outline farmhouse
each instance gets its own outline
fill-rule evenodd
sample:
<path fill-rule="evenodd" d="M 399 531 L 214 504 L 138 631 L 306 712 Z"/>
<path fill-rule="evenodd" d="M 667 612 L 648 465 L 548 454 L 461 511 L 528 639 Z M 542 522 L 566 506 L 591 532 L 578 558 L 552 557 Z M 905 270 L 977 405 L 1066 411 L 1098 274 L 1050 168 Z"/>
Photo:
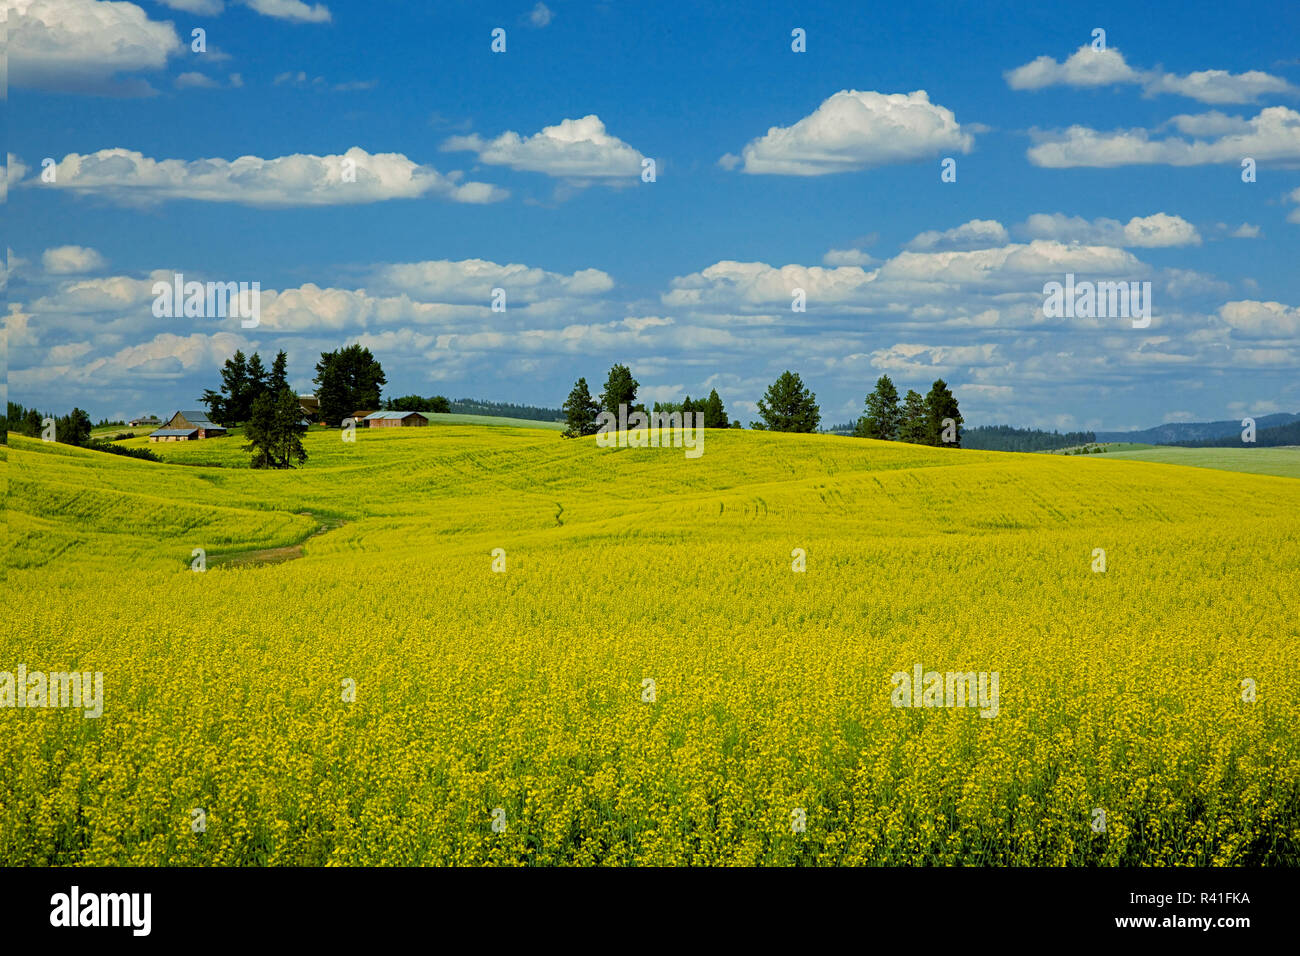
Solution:
<path fill-rule="evenodd" d="M 198 411 L 178 411 L 159 429 L 149 434 L 150 441 L 184 441 L 223 436 L 228 433 L 225 428 L 210 421 L 206 412 Z"/>
<path fill-rule="evenodd" d="M 149 425 L 161 425 L 161 422 L 154 414 L 129 420 L 128 425 L 131 427 L 135 427 Z"/>
<path fill-rule="evenodd" d="M 374 414 L 375 410 L 355 410 L 347 417 L 350 417 L 355 425 L 361 425 L 370 415 Z"/>
<path fill-rule="evenodd" d="M 368 427 L 418 427 L 428 425 L 428 421 L 423 414 L 413 411 L 379 411 L 366 416 L 364 420 Z"/>
<path fill-rule="evenodd" d="M 319 417 L 319 399 L 314 395 L 299 395 L 298 398 L 304 416 L 309 420 L 313 420 Z"/>

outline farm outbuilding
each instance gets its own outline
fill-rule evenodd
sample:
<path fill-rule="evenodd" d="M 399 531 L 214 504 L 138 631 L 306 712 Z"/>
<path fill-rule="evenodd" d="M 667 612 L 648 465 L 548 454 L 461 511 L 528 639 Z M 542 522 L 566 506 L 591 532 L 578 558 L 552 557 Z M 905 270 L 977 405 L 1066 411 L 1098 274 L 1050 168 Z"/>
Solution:
<path fill-rule="evenodd" d="M 419 427 L 428 425 L 428 420 L 423 414 L 413 411 L 379 411 L 366 416 L 364 420 L 368 427 Z"/>
<path fill-rule="evenodd" d="M 192 411 L 178 411 L 159 429 L 149 434 L 150 441 L 177 441 L 202 439 L 227 435 L 227 429 L 209 420 L 206 412 Z"/>

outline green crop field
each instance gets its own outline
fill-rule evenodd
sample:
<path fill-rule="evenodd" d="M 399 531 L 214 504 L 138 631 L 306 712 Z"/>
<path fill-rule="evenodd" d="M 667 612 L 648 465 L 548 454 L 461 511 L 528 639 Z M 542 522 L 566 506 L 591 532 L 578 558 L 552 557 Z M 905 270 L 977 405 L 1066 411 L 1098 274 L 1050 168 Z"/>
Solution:
<path fill-rule="evenodd" d="M 0 864 L 1097 864 L 1300 865 L 1300 694 L 1295 583 L 1300 576 L 1300 483 L 1287 478 L 1123 460 L 953 450 L 820 435 L 710 430 L 698 460 L 675 448 L 605 448 L 545 428 L 449 426 L 307 434 L 304 469 L 251 471 L 238 437 L 151 446 L 171 463 L 141 461 L 10 436 L 3 658 L 32 672 L 102 673 L 101 717 L 66 708 L 0 707 Z M 932 693 L 930 671 L 971 675 L 967 684 Z M 925 672 L 925 693 L 899 695 L 914 672 Z"/>
<path fill-rule="evenodd" d="M 1168 446 L 1144 446 L 1135 450 L 1108 452 L 1105 457 L 1127 460 L 1155 462 L 1178 465 L 1300 478 L 1300 447 L 1212 448 L 1188 448 Z"/>

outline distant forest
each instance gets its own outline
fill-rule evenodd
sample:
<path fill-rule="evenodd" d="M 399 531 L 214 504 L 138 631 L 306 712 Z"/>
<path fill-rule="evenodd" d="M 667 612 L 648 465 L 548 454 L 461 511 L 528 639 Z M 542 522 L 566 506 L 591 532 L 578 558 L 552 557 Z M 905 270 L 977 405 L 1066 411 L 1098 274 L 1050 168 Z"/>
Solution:
<path fill-rule="evenodd" d="M 963 447 L 971 449 L 1022 452 L 1032 452 L 1047 451 L 1087 444 L 1097 441 L 1093 431 L 1059 433 L 1055 431 L 1049 432 L 1036 429 L 1022 429 L 1004 425 L 990 426 L 981 426 L 965 429 L 962 435 Z"/>
<path fill-rule="evenodd" d="M 564 414 L 559 408 L 549 408 L 503 402 L 493 402 L 469 398 L 450 401 L 450 412 L 460 414 L 472 414 L 551 422 L 564 421 Z"/>
<path fill-rule="evenodd" d="M 1256 434 L 1255 445 L 1261 447 L 1272 447 L 1294 445 L 1300 445 L 1300 420 L 1289 424 L 1261 429 Z M 1185 441 L 1175 443 L 1184 447 L 1244 447 L 1239 430 L 1234 435 L 1197 441 Z"/>

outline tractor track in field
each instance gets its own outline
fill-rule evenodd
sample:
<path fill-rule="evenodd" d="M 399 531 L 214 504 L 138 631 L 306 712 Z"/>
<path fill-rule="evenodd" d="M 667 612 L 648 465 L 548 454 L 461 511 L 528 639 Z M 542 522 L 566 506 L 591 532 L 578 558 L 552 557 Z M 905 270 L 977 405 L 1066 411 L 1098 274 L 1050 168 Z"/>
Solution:
<path fill-rule="evenodd" d="M 342 526 L 347 522 L 336 518 L 321 518 L 318 527 L 294 544 L 272 548 L 228 552 L 211 557 L 208 562 L 211 569 L 225 569 L 278 564 L 304 557 L 304 545 L 312 539 Z M 300 512 L 299 515 L 316 518 L 311 512 Z"/>

